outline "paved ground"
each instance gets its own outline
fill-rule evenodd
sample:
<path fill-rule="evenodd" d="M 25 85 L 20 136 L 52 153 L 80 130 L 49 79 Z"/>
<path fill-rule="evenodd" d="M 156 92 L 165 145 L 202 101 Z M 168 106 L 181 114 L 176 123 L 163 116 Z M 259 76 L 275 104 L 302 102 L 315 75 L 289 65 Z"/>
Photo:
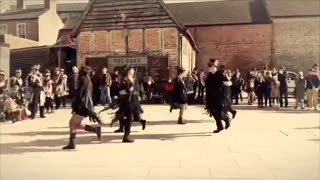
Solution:
<path fill-rule="evenodd" d="M 13 124 L 0 124 L 1 129 L 1 180 L 23 180 L 27 179 L 38 180 L 147 180 L 201 180 L 212 179 L 216 180 L 229 179 L 299 180 L 320 180 L 320 114 L 313 112 L 301 112 L 290 109 L 281 111 L 257 110 L 253 107 L 243 106 L 238 107 L 239 111 L 238 117 L 234 120 L 230 129 L 219 134 L 212 134 L 215 124 L 208 116 L 204 115 L 201 107 L 188 107 L 186 114 L 188 125 L 176 125 L 177 112 L 169 113 L 167 106 L 144 106 L 145 112 L 144 117 L 149 120 L 146 131 L 142 131 L 139 123 L 134 126 L 132 136 L 137 141 L 133 144 L 121 144 L 122 134 L 111 133 L 115 128 L 104 127 L 102 143 L 97 142 L 93 134 L 80 133 L 76 141 L 78 143 L 76 151 L 62 151 L 61 147 L 67 143 L 68 137 L 68 121 L 70 116 L 70 110 L 60 110 L 55 115 L 50 115 L 44 120 L 31 120 Z M 104 114 L 103 119 L 109 122 L 108 115 Z"/>

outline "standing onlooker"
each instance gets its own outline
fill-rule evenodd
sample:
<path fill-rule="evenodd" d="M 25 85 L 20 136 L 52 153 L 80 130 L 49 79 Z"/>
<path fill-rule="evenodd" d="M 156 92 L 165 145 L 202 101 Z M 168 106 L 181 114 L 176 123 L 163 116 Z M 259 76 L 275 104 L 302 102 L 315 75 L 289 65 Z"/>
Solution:
<path fill-rule="evenodd" d="M 68 84 L 69 86 L 69 95 L 72 99 L 74 97 L 76 93 L 78 88 L 78 84 L 79 70 L 75 65 L 72 69 L 73 73 L 69 78 Z"/>
<path fill-rule="evenodd" d="M 91 73 L 92 90 L 92 94 L 93 106 L 97 106 L 99 102 L 100 98 L 99 85 L 100 85 L 99 83 L 99 79 L 95 71 L 93 70 Z"/>
<path fill-rule="evenodd" d="M 278 76 L 273 76 L 273 80 L 271 82 L 271 91 L 270 96 L 272 100 L 272 106 L 277 107 L 279 106 L 279 102 L 280 92 L 279 88 L 280 86 L 280 82 L 278 80 Z"/>
<path fill-rule="evenodd" d="M 2 70 L 0 70 L 0 95 L 2 95 L 3 94 L 5 89 L 6 89 L 7 85 L 7 79 L 5 77 L 5 72 Z"/>
<path fill-rule="evenodd" d="M 190 72 L 187 75 L 186 79 L 185 77 L 185 83 L 187 90 L 188 101 L 186 102 L 189 104 L 193 104 L 195 102 L 194 97 L 194 85 L 195 81 L 192 76 Z"/>
<path fill-rule="evenodd" d="M 171 95 L 174 85 L 171 78 L 169 78 L 167 84 L 166 84 L 164 89 L 165 93 L 165 94 L 164 98 L 166 103 L 169 104 L 171 103 L 172 99 L 172 93 Z"/>
<path fill-rule="evenodd" d="M 147 98 L 147 101 L 150 102 L 152 98 L 152 97 L 156 90 L 156 86 L 154 81 L 152 77 L 153 76 L 148 76 L 146 80 L 143 84 L 144 91 Z"/>
<path fill-rule="evenodd" d="M 255 94 L 257 95 L 258 101 L 258 106 L 259 108 L 263 108 L 264 107 L 263 102 L 263 97 L 265 89 L 265 81 L 263 77 L 264 76 L 259 75 L 261 76 L 258 76 L 255 82 L 255 86 L 254 84 L 255 90 Z"/>
<path fill-rule="evenodd" d="M 244 83 L 244 81 L 241 77 L 240 79 L 240 73 L 239 71 L 235 71 L 233 76 L 232 77 L 231 82 L 232 80 L 232 87 L 231 85 L 232 95 L 232 99 L 235 99 L 235 104 L 238 105 L 239 103 L 239 95 L 241 100 L 242 87 Z"/>
<path fill-rule="evenodd" d="M 295 84 L 294 95 L 296 100 L 296 104 L 295 108 L 298 109 L 299 105 L 300 102 L 301 109 L 304 109 L 305 90 L 306 86 L 306 81 L 303 75 L 303 73 L 301 70 L 298 75 L 298 77 L 295 82 Z"/>
<path fill-rule="evenodd" d="M 193 88 L 194 91 L 192 99 L 194 99 L 194 103 L 198 102 L 197 101 L 197 99 L 199 95 L 199 83 L 200 85 L 198 74 L 198 69 L 196 68 L 195 67 L 192 73 L 192 78 L 194 79 L 194 83 Z"/>
<path fill-rule="evenodd" d="M 45 95 L 45 101 L 44 105 L 46 109 L 46 113 L 52 113 L 54 112 L 53 101 L 52 103 L 53 97 L 53 85 L 54 83 L 52 79 L 51 81 L 51 75 L 50 70 L 45 70 L 44 78 L 43 83 L 43 88 Z"/>
<path fill-rule="evenodd" d="M 61 105 L 61 98 L 63 94 L 63 81 L 62 74 L 60 72 L 60 68 L 57 67 L 55 70 L 55 74 L 53 78 L 54 84 L 54 95 L 55 93 L 54 97 L 56 108 L 57 109 L 59 109 Z"/>
<path fill-rule="evenodd" d="M 108 70 L 107 68 L 103 68 L 102 70 L 102 74 L 100 86 L 101 95 L 100 96 L 100 101 L 102 105 L 105 105 L 107 101 L 108 104 L 112 103 L 110 91 L 110 87 L 112 84 L 111 76 L 108 72 Z"/>
<path fill-rule="evenodd" d="M 119 96 L 119 91 L 120 81 L 120 77 L 119 73 L 117 69 L 114 69 L 114 72 L 111 77 L 112 83 L 110 89 L 110 93 L 111 97 Z"/>
<path fill-rule="evenodd" d="M 264 94 L 265 106 L 266 108 L 268 105 L 268 101 L 269 103 L 269 107 L 271 107 L 271 96 L 270 98 L 271 90 L 271 83 L 273 80 L 271 76 L 271 74 L 268 70 L 265 74 L 264 80 L 265 80 Z"/>
<path fill-rule="evenodd" d="M 205 88 L 206 76 L 204 70 L 200 70 L 199 77 L 199 91 L 198 95 L 199 103 L 203 104 L 201 103 L 203 103 L 204 95 Z"/>
<path fill-rule="evenodd" d="M 285 71 L 284 67 L 281 67 L 279 70 L 278 79 L 280 83 L 280 97 L 279 101 L 280 103 L 280 107 L 283 107 L 284 104 L 286 108 L 287 106 L 288 108 L 288 90 L 287 79 L 287 75 Z"/>
<path fill-rule="evenodd" d="M 64 72 L 64 69 L 61 69 L 60 71 L 62 80 L 61 89 L 61 98 L 62 104 L 65 109 L 66 106 L 66 97 L 68 94 L 68 87 L 67 83 L 68 77 Z"/>
<path fill-rule="evenodd" d="M 319 78 L 316 73 L 314 69 L 311 69 L 310 68 L 308 77 L 306 78 L 307 88 L 307 93 L 308 105 L 311 111 L 312 110 L 318 110 L 318 95 L 319 85 L 320 83 Z"/>

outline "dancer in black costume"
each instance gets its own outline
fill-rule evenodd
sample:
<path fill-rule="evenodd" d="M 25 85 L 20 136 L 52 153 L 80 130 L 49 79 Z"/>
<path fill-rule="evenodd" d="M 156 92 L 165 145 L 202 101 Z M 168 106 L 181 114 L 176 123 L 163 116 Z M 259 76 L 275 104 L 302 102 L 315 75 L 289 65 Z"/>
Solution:
<path fill-rule="evenodd" d="M 142 123 L 143 129 L 145 128 L 146 122 L 146 121 L 141 119 L 141 113 L 143 113 L 142 110 L 139 100 L 140 100 L 140 88 L 138 83 L 136 82 L 135 71 L 134 67 L 128 65 L 125 69 L 126 74 L 125 75 L 121 82 L 119 92 L 119 110 L 120 116 L 119 114 L 120 120 L 120 132 L 123 128 L 121 126 L 125 127 L 124 128 L 124 132 L 123 142 L 126 143 L 130 143 L 135 141 L 131 139 L 129 139 L 129 137 L 131 129 L 131 124 L 134 119 Z"/>
<path fill-rule="evenodd" d="M 134 73 L 134 67 L 133 67 L 129 65 L 124 65 L 126 66 L 120 67 L 119 71 L 122 77 L 123 77 L 119 86 L 119 92 L 122 91 L 119 94 L 119 98 L 117 102 L 119 105 L 119 110 L 115 112 L 115 116 L 112 120 L 111 125 L 115 122 L 119 120 L 119 129 L 116 130 L 115 133 L 119 133 L 124 132 L 126 117 L 125 113 L 127 108 L 126 106 L 129 105 L 128 102 L 128 94 L 126 88 L 127 88 L 125 84 L 127 84 L 128 76 L 129 71 L 132 70 L 132 72 L 135 76 L 137 72 Z M 133 95 L 135 99 L 132 99 L 132 96 L 131 99 L 137 101 L 133 103 L 136 107 L 134 108 L 136 109 L 133 113 L 133 122 L 140 122 L 142 126 L 143 131 L 146 127 L 146 120 L 142 119 L 141 114 L 142 116 L 143 110 L 140 104 L 139 95 L 140 89 L 139 84 L 135 82 L 134 85 L 134 90 Z M 130 93 L 129 91 L 129 97 L 131 92 Z"/>
<path fill-rule="evenodd" d="M 225 129 L 229 129 L 230 125 L 231 116 L 227 114 L 231 109 L 230 104 L 228 98 L 225 98 L 226 94 L 224 91 L 224 84 L 225 78 L 224 74 L 222 70 L 218 70 L 218 65 L 219 61 L 215 59 L 211 59 L 208 64 L 208 75 L 206 81 L 206 99 L 205 97 L 206 105 L 206 109 L 210 117 L 214 117 L 217 126 L 217 130 L 214 131 L 214 133 L 218 133 L 224 129 L 222 122 L 222 120 L 224 120 L 226 124 Z"/>
<path fill-rule="evenodd" d="M 90 72 L 90 68 L 86 67 L 82 67 L 80 70 L 79 75 L 79 87 L 77 90 L 77 92 L 72 104 L 72 112 L 73 114 L 71 118 L 69 123 L 70 133 L 70 137 L 69 142 L 67 146 L 63 147 L 63 149 L 75 149 L 75 145 L 74 140 L 76 136 L 76 130 L 79 129 L 85 129 L 83 130 L 90 132 L 94 132 L 97 136 L 99 141 L 101 138 L 101 126 L 84 125 L 80 123 L 87 117 L 89 117 L 90 121 L 99 123 L 100 124 L 102 123 L 98 116 L 94 113 L 93 109 L 92 92 L 92 83 L 89 76 Z"/>

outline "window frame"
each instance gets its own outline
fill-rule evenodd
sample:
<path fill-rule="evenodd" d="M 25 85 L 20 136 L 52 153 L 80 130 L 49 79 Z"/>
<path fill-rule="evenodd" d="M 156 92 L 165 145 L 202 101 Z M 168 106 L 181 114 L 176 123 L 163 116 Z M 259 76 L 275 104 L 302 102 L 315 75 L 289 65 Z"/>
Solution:
<path fill-rule="evenodd" d="M 27 38 L 26 27 L 27 29 L 26 25 L 27 27 L 26 23 L 17 23 L 17 37 L 24 38 L 26 39 Z M 19 32 L 19 25 L 24 25 L 25 29 L 24 30 L 25 37 L 20 37 Z"/>
<path fill-rule="evenodd" d="M 8 34 L 8 25 L 6 24 L 0 24 L 0 27 L 3 26 L 1 27 L 5 27 L 5 33 L 3 34 Z M 1 29 L 2 28 L 0 28 L 0 29 Z"/>

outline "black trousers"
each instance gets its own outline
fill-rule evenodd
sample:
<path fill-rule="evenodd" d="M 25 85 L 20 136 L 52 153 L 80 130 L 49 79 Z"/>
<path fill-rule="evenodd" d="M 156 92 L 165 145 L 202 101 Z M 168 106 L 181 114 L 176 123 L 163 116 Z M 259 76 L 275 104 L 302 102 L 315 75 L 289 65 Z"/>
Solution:
<path fill-rule="evenodd" d="M 271 99 L 270 95 L 265 94 L 264 96 L 265 104 L 266 108 L 268 106 L 268 102 L 269 102 L 269 106 L 271 106 Z"/>
<path fill-rule="evenodd" d="M 201 85 L 199 87 L 198 101 L 198 102 L 202 104 L 203 102 L 204 95 L 204 91 L 205 87 Z"/>
<path fill-rule="evenodd" d="M 264 106 L 263 103 L 263 95 L 259 95 L 258 98 L 258 107 L 263 107 Z"/>
<path fill-rule="evenodd" d="M 30 105 L 31 117 L 33 117 L 34 118 L 38 111 L 38 107 L 40 102 L 40 92 L 41 92 L 40 88 L 34 88 L 33 90 L 33 94 L 32 101 Z"/>
<path fill-rule="evenodd" d="M 280 100 L 279 98 L 280 107 L 283 107 L 284 104 L 286 108 L 287 106 L 288 108 L 288 94 L 287 90 L 282 90 L 284 89 L 281 90 L 280 88 Z"/>
<path fill-rule="evenodd" d="M 55 94 L 54 99 L 56 105 L 56 109 L 59 109 L 61 106 L 62 103 L 63 107 L 66 107 L 66 97 L 64 96 L 59 97 L 56 95 Z"/>
<path fill-rule="evenodd" d="M 45 104 L 44 104 L 47 111 L 49 111 L 49 109 L 53 110 L 53 105 L 52 98 L 48 97 L 46 97 L 45 102 Z"/>

